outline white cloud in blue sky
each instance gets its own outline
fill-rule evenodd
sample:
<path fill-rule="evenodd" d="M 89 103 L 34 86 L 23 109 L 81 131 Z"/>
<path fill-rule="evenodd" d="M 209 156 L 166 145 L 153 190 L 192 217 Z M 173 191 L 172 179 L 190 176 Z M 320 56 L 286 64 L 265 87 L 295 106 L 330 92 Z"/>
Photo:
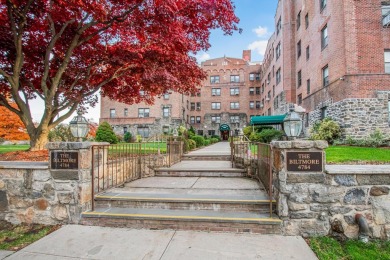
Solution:
<path fill-rule="evenodd" d="M 198 63 L 205 61 L 211 58 L 211 57 L 208 53 L 204 52 L 203 53 L 199 53 L 194 57 L 196 58 Z"/>
<path fill-rule="evenodd" d="M 258 40 L 260 41 L 255 41 L 249 44 L 247 48 L 251 50 L 256 52 L 258 54 L 263 57 L 265 53 L 267 47 L 268 41 L 266 40 Z"/>
<path fill-rule="evenodd" d="M 269 28 L 260 26 L 252 30 L 257 36 L 257 37 L 261 38 L 265 38 L 269 37 L 269 34 L 268 29 Z"/>

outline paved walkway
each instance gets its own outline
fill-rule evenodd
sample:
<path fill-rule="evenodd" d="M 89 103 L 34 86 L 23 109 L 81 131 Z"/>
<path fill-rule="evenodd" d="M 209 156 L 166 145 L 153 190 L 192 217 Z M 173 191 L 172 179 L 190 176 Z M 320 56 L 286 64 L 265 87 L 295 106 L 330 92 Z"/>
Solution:
<path fill-rule="evenodd" d="M 184 259 L 188 260 L 195 259 L 205 259 L 209 260 L 218 259 L 259 259 L 268 260 L 301 259 L 309 260 L 317 258 L 301 237 L 290 237 L 271 235 L 240 234 L 226 233 L 214 233 L 187 231 L 179 231 L 163 230 L 159 231 L 147 230 L 138 230 L 122 228 L 93 227 L 73 225 L 68 225 L 45 237 L 35 243 L 8 257 L 7 260 L 24 259 L 38 260 L 83 259 L 159 259 L 163 260 Z"/>
<path fill-rule="evenodd" d="M 230 143 L 228 142 L 218 142 L 218 143 L 202 148 L 201 149 L 189 152 L 188 155 L 199 155 L 203 156 L 210 155 L 217 155 L 215 156 L 222 155 L 229 155 L 231 154 Z"/>

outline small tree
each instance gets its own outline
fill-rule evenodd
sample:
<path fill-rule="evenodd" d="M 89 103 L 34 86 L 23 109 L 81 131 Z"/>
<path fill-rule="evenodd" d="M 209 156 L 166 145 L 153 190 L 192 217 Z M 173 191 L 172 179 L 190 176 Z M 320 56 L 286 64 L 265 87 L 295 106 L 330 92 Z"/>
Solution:
<path fill-rule="evenodd" d="M 325 119 L 315 124 L 310 131 L 311 135 L 310 138 L 314 140 L 326 140 L 328 143 L 333 144 L 333 142 L 341 137 L 341 129 L 338 123 L 329 118 L 325 118 Z"/>
<path fill-rule="evenodd" d="M 124 136 L 124 140 L 126 143 L 130 143 L 132 139 L 132 136 L 130 132 L 126 132 Z"/>
<path fill-rule="evenodd" d="M 96 133 L 96 137 L 95 140 L 99 142 L 109 142 L 110 144 L 114 144 L 118 143 L 118 139 L 109 123 L 105 122 L 104 122 L 99 125 L 99 126 Z"/>

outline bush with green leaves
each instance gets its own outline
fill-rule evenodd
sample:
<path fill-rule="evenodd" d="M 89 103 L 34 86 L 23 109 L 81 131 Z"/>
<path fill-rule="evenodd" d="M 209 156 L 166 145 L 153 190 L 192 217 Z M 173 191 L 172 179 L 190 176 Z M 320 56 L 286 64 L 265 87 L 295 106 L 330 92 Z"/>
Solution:
<path fill-rule="evenodd" d="M 189 149 L 190 150 L 192 150 L 196 148 L 197 146 L 196 147 L 196 142 L 194 140 L 190 139 L 188 139 Z"/>
<path fill-rule="evenodd" d="M 212 137 L 210 140 L 212 144 L 213 143 L 214 145 L 214 143 L 218 143 L 220 140 L 216 138 Z"/>
<path fill-rule="evenodd" d="M 209 139 L 207 139 L 204 141 L 204 145 L 207 146 L 211 144 L 211 140 Z"/>
<path fill-rule="evenodd" d="M 204 144 L 205 140 L 203 136 L 197 135 L 195 135 L 190 138 L 190 139 L 194 140 L 196 143 L 196 147 L 200 147 L 205 145 Z"/>
<path fill-rule="evenodd" d="M 344 142 L 347 145 L 353 146 L 372 147 L 377 147 L 386 146 L 390 140 L 390 137 L 387 137 L 380 129 L 376 129 L 375 131 L 371 133 L 366 137 L 362 139 L 354 139 L 350 136 L 347 136 L 347 137 Z"/>
<path fill-rule="evenodd" d="M 118 143 L 118 139 L 113 130 L 110 124 L 106 122 L 104 122 L 100 124 L 97 130 L 95 140 L 98 142 L 109 142 L 110 144 L 114 144 Z"/>
<path fill-rule="evenodd" d="M 333 120 L 329 118 L 325 118 L 324 120 L 315 123 L 310 131 L 311 135 L 310 138 L 313 140 L 326 140 L 328 143 L 333 144 L 333 142 L 341 137 L 341 129 L 338 123 Z"/>
<path fill-rule="evenodd" d="M 217 135 L 212 135 L 211 138 L 217 139 L 217 142 L 221 141 L 221 137 Z"/>
<path fill-rule="evenodd" d="M 284 134 L 282 131 L 272 128 L 263 128 L 261 132 L 252 132 L 249 138 L 252 142 L 270 143 L 273 140 L 280 140 L 281 138 Z"/>
<path fill-rule="evenodd" d="M 183 152 L 186 153 L 189 151 L 190 151 L 190 149 L 189 140 L 184 138 L 183 141 Z"/>
<path fill-rule="evenodd" d="M 126 132 L 124 135 L 123 139 L 126 143 L 130 143 L 132 139 L 132 134 L 130 132 Z"/>
<path fill-rule="evenodd" d="M 48 138 L 50 142 L 72 142 L 77 141 L 77 138 L 74 137 L 71 132 L 69 125 L 65 124 L 59 124 L 59 125 L 49 131 Z"/>

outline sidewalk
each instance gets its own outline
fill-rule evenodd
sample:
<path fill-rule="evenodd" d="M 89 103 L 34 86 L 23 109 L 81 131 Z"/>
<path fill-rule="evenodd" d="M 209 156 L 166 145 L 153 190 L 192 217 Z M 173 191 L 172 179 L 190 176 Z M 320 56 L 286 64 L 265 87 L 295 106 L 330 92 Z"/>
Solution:
<path fill-rule="evenodd" d="M 309 260 L 317 258 L 301 237 L 266 235 L 198 232 L 190 231 L 156 230 L 140 230 L 120 228 L 95 227 L 72 225 L 68 225 L 43 238 L 35 243 L 6 258 L 7 260 L 24 259 L 38 260 L 83 259 L 160 259 L 164 260 L 179 259 L 189 260 L 194 259 L 205 259 L 209 260 L 218 259 L 261 259 L 265 260 L 302 259 Z"/>

